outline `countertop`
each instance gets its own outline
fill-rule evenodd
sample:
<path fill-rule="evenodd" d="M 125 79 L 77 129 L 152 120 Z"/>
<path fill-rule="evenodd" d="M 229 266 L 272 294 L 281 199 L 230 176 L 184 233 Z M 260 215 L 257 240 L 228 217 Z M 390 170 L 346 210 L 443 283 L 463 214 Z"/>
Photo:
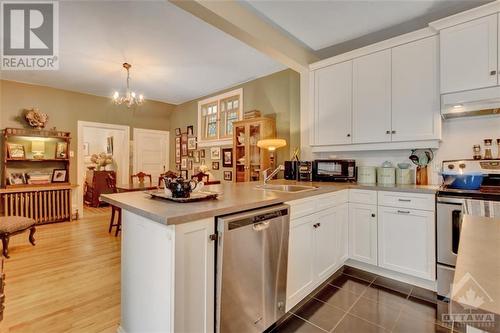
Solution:
<path fill-rule="evenodd" d="M 290 193 L 256 189 L 261 182 L 239 183 L 230 183 L 206 186 L 202 189 L 222 193 L 217 200 L 188 203 L 177 203 L 159 199 L 151 199 L 150 195 L 142 192 L 133 192 L 101 195 L 101 200 L 152 220 L 163 224 L 172 225 L 189 222 L 201 219 L 234 213 L 246 210 L 254 209 L 271 205 L 351 188 L 362 189 L 392 191 L 435 194 L 439 186 L 420 186 L 414 185 L 392 186 L 361 185 L 353 183 L 337 182 L 301 182 L 281 180 L 274 180 L 271 184 L 290 184 L 311 185 L 319 187 L 315 190 L 296 193 Z"/>
<path fill-rule="evenodd" d="M 462 223 L 458 254 L 451 298 L 454 302 L 460 303 L 460 297 L 466 296 L 466 292 L 470 289 L 476 293 L 477 297 L 482 297 L 484 302 L 476 309 L 499 315 L 500 315 L 500 219 L 496 218 L 490 218 L 465 215 Z"/>

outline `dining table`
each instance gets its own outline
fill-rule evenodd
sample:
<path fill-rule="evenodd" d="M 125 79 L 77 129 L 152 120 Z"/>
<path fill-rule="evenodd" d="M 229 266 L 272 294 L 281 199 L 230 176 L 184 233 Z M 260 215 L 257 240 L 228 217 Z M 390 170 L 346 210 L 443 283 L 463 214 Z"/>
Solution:
<path fill-rule="evenodd" d="M 154 190 L 158 188 L 158 186 L 148 183 L 127 183 L 123 184 L 117 184 L 116 187 L 117 192 L 121 193 L 125 192 L 146 191 L 150 190 Z"/>

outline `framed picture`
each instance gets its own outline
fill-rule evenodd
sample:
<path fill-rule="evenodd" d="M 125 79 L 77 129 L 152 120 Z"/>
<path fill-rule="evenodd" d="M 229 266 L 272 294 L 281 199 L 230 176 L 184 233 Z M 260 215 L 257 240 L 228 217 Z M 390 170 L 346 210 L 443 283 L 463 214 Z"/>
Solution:
<path fill-rule="evenodd" d="M 200 158 L 205 158 L 205 150 L 203 149 L 201 150 L 200 151 Z"/>
<path fill-rule="evenodd" d="M 185 170 L 187 167 L 187 158 L 182 158 L 181 161 L 181 170 Z"/>
<path fill-rule="evenodd" d="M 220 159 L 221 149 L 220 147 L 211 147 L 210 150 L 210 156 L 212 160 L 218 160 Z"/>
<path fill-rule="evenodd" d="M 188 150 L 196 150 L 197 148 L 197 144 L 196 137 L 189 137 L 187 142 L 188 144 L 187 143 L 188 147 Z"/>
<path fill-rule="evenodd" d="M 181 136 L 181 156 L 187 156 L 188 154 L 188 138 L 187 133 L 182 133 Z"/>
<path fill-rule="evenodd" d="M 232 171 L 224 171 L 223 176 L 224 180 L 227 181 L 232 181 Z"/>
<path fill-rule="evenodd" d="M 181 162 L 181 139 L 180 137 L 176 137 L 175 140 L 175 152 L 176 162 L 174 163 L 180 164 Z"/>
<path fill-rule="evenodd" d="M 14 159 L 25 159 L 25 150 L 24 145 L 20 144 L 8 143 L 8 152 L 9 158 Z"/>
<path fill-rule="evenodd" d="M 187 168 L 188 170 L 192 170 L 193 168 L 193 161 L 194 160 L 190 159 L 189 158 Z"/>
<path fill-rule="evenodd" d="M 212 169 L 215 170 L 219 170 L 219 162 L 212 162 Z"/>
<path fill-rule="evenodd" d="M 181 129 L 180 128 L 176 128 L 175 131 L 175 135 L 177 136 L 181 136 Z"/>
<path fill-rule="evenodd" d="M 9 185 L 19 185 L 26 184 L 26 177 L 24 173 L 10 173 L 8 177 L 8 181 Z"/>
<path fill-rule="evenodd" d="M 192 136 L 194 135 L 194 127 L 192 124 L 191 126 L 187 126 L 187 135 L 191 137 Z"/>
<path fill-rule="evenodd" d="M 55 158 L 58 159 L 67 159 L 68 157 L 68 146 L 67 142 L 57 142 L 56 149 L 56 153 Z M 108 142 L 108 146 L 109 148 L 109 144 Z"/>
<path fill-rule="evenodd" d="M 51 182 L 54 183 L 63 183 L 67 181 L 67 170 L 65 169 L 54 169 L 52 175 Z"/>
<path fill-rule="evenodd" d="M 188 171 L 186 170 L 181 170 L 180 172 L 180 176 L 185 179 L 188 179 Z"/>
<path fill-rule="evenodd" d="M 223 166 L 224 167 L 232 167 L 233 165 L 233 153 L 232 148 L 224 148 L 223 150 L 222 148 Z"/>
<path fill-rule="evenodd" d="M 83 152 L 84 156 L 88 156 L 90 155 L 89 150 L 89 144 L 90 143 L 86 142 L 84 143 L 83 144 Z"/>
<path fill-rule="evenodd" d="M 200 163 L 200 151 L 193 151 L 194 164 L 195 163 Z"/>

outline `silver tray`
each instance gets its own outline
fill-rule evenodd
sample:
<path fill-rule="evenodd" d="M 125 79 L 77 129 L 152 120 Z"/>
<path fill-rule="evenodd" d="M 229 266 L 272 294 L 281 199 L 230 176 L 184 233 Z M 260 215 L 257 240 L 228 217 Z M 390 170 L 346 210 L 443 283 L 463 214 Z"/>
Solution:
<path fill-rule="evenodd" d="M 175 202 L 181 203 L 198 202 L 196 201 L 212 200 L 217 199 L 219 194 L 215 192 L 201 191 L 191 193 L 189 198 L 174 198 L 170 195 L 168 195 L 162 190 L 152 190 L 143 192 L 147 194 L 154 198 L 158 198 Z"/>

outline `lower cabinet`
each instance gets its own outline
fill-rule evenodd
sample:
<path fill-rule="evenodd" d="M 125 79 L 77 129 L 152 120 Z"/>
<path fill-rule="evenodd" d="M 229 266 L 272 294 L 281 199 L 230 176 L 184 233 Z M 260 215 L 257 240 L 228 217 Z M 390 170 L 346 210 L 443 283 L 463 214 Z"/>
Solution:
<path fill-rule="evenodd" d="M 290 309 L 306 296 L 315 288 L 323 282 L 341 266 L 347 258 L 347 237 L 348 207 L 346 203 L 335 207 L 329 208 L 305 217 L 291 220 L 288 261 L 287 296 L 286 311 Z"/>
<path fill-rule="evenodd" d="M 377 265 L 377 205 L 354 203 L 349 203 L 349 257 L 355 260 L 373 265 Z"/>
<path fill-rule="evenodd" d="M 431 280 L 435 280 L 435 215 L 433 211 L 416 210 L 408 209 L 378 206 L 378 265 L 384 268 L 418 277 Z"/>

